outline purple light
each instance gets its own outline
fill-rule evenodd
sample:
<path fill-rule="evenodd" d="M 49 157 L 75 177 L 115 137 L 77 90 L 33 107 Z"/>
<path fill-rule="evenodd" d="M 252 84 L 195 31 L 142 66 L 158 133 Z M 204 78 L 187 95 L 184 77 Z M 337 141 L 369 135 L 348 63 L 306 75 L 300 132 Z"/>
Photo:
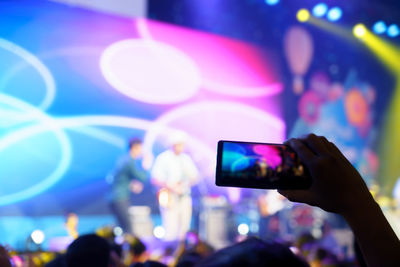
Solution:
<path fill-rule="evenodd" d="M 280 152 L 274 147 L 263 145 L 256 145 L 253 147 L 253 151 L 259 155 L 261 155 L 268 165 L 274 168 L 282 163 L 282 160 L 280 156 Z"/>
<path fill-rule="evenodd" d="M 201 73 L 203 89 L 226 95 L 250 98 L 274 95 L 280 93 L 283 89 L 282 83 L 278 81 L 272 67 L 269 67 L 266 63 L 266 59 L 261 50 L 248 44 L 210 34 L 195 32 L 174 26 L 158 23 L 149 20 L 141 19 L 136 20 L 136 26 L 139 36 L 149 41 L 155 40 L 164 42 L 172 45 L 183 51 L 195 61 Z"/>
<path fill-rule="evenodd" d="M 151 151 L 154 143 L 164 144 L 165 142 L 167 129 L 179 129 L 187 133 L 191 138 L 187 143 L 187 148 L 191 153 L 202 172 L 202 177 L 209 177 L 213 180 L 215 169 L 216 144 L 219 139 L 259 142 L 281 143 L 285 137 L 285 124 L 281 119 L 262 110 L 251 106 L 233 102 L 217 101 L 204 101 L 181 106 L 166 113 L 154 122 L 148 130 L 144 139 L 144 150 Z M 201 143 L 194 142 L 202 139 Z"/>
<path fill-rule="evenodd" d="M 138 39 L 129 39 L 117 42 L 106 48 L 102 55 L 100 62 L 100 68 L 106 80 L 117 90 L 123 94 L 136 100 L 148 103 L 159 104 L 168 104 L 181 102 L 193 96 L 199 89 L 201 82 L 200 74 L 195 62 L 187 55 L 178 49 L 170 45 L 164 43 Z"/>

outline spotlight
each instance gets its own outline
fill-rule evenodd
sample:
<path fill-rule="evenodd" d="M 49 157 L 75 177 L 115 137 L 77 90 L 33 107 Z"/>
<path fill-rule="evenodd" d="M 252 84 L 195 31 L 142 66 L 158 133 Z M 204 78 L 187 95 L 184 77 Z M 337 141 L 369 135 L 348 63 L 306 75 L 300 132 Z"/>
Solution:
<path fill-rule="evenodd" d="M 394 24 L 390 25 L 387 29 L 387 32 L 388 36 L 394 38 L 400 35 L 400 30 L 398 25 Z"/>
<path fill-rule="evenodd" d="M 379 21 L 375 23 L 372 28 L 375 33 L 378 34 L 382 34 L 386 32 L 387 28 L 387 27 L 384 21 Z"/>
<path fill-rule="evenodd" d="M 265 3 L 272 6 L 272 5 L 276 5 L 277 4 L 281 1 L 279 0 L 265 0 Z"/>
<path fill-rule="evenodd" d="M 120 227 L 118 226 L 113 228 L 113 232 L 116 237 L 124 235 L 123 234 L 123 229 Z"/>
<path fill-rule="evenodd" d="M 305 22 L 309 20 L 310 18 L 310 12 L 306 9 L 300 9 L 297 13 L 297 19 L 301 22 Z"/>
<path fill-rule="evenodd" d="M 342 17 L 342 13 L 343 13 L 341 9 L 342 8 L 336 7 L 334 7 L 330 9 L 327 15 L 327 19 L 333 22 L 337 21 Z"/>
<path fill-rule="evenodd" d="M 312 10 L 312 14 L 316 17 L 322 17 L 327 13 L 328 9 L 328 8 L 327 4 L 323 3 L 320 3 L 315 6 L 314 7 Z"/>
<path fill-rule="evenodd" d="M 355 25 L 353 29 L 353 33 L 357 38 L 362 39 L 365 35 L 367 32 L 367 30 L 364 24 L 359 24 Z"/>
<path fill-rule="evenodd" d="M 153 230 L 153 234 L 156 238 L 161 239 L 165 236 L 165 229 L 161 226 L 156 226 Z"/>
<path fill-rule="evenodd" d="M 238 226 L 237 230 L 240 235 L 247 235 L 249 232 L 249 226 L 247 225 L 248 224 L 242 223 Z"/>
<path fill-rule="evenodd" d="M 37 245 L 41 245 L 43 242 L 45 238 L 45 236 L 43 232 L 44 231 L 38 230 L 34 230 L 31 234 L 31 236 L 30 236 L 33 242 Z"/>

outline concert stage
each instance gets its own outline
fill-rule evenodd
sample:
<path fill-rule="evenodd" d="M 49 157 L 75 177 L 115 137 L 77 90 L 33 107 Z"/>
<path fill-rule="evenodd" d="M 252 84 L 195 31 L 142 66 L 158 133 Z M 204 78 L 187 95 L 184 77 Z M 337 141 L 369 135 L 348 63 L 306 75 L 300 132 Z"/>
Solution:
<path fill-rule="evenodd" d="M 159 207 L 162 203 L 160 187 L 155 184 L 151 173 L 155 158 L 170 147 L 169 136 L 178 131 L 186 134 L 185 150 L 198 170 L 198 179 L 191 189 L 192 212 L 190 230 L 199 238 L 219 249 L 246 236 L 253 235 L 290 242 L 306 231 L 321 239 L 327 224 L 333 230 L 340 253 L 350 257 L 352 253 L 352 240 L 347 227 L 341 218 L 304 205 L 292 204 L 268 191 L 215 186 L 215 174 L 217 142 L 223 140 L 276 143 L 311 132 L 323 135 L 336 144 L 361 174 L 394 221 L 399 220 L 392 192 L 400 171 L 397 161 L 400 149 L 392 151 L 398 144 L 399 68 L 391 59 L 399 59 L 399 37 L 375 33 L 372 25 L 386 16 L 374 3 L 362 5 L 335 2 L 341 9 L 340 17 L 313 12 L 314 3 L 299 1 L 284 1 L 271 5 L 266 1 L 141 1 L 142 14 L 132 14 L 122 7 L 118 10 L 103 7 L 91 8 L 83 1 L 21 1 L 0 1 L 0 160 L 0 244 L 8 244 L 16 250 L 27 252 L 39 249 L 54 251 L 65 249 L 74 236 L 66 225 L 71 214 L 77 214 L 78 222 L 71 228 L 79 234 L 93 232 L 100 228 L 120 229 L 107 199 L 113 180 L 112 175 L 119 158 L 128 153 L 128 140 L 134 136 L 142 141 L 142 152 L 150 161 L 141 192 L 129 195 L 134 232 L 153 248 L 164 247 L 165 230 Z M 40 244 L 34 245 L 31 234 L 38 229 Z M 230 155 L 232 162 L 243 155 L 239 150 Z M 388 15 L 388 25 L 400 22 Z M 362 22 L 365 28 L 355 27 Z"/>

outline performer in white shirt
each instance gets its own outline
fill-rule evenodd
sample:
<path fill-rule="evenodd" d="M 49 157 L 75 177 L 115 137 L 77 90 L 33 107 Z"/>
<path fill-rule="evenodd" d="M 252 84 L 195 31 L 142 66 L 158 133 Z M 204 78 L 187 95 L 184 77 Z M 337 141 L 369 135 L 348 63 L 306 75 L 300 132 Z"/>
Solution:
<path fill-rule="evenodd" d="M 171 148 L 158 155 L 155 160 L 152 171 L 152 180 L 155 185 L 160 187 L 159 196 L 160 209 L 162 218 L 163 226 L 165 230 L 165 241 L 183 240 L 186 234 L 190 229 L 192 213 L 192 208 L 191 187 L 197 183 L 199 176 L 198 170 L 190 156 L 184 152 L 186 135 L 180 132 L 174 134 L 169 141 Z"/>

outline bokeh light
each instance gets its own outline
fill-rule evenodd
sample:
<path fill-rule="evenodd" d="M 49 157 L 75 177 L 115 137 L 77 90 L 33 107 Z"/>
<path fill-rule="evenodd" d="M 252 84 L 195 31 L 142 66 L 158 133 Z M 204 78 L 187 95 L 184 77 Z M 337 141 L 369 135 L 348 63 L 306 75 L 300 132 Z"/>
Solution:
<path fill-rule="evenodd" d="M 265 0 L 265 3 L 272 6 L 272 5 L 276 5 L 277 4 L 281 1 L 279 0 Z"/>
<path fill-rule="evenodd" d="M 247 235 L 249 232 L 249 226 L 247 224 L 243 223 L 242 223 L 238 226 L 237 230 L 240 235 Z"/>
<path fill-rule="evenodd" d="M 118 226 L 113 228 L 113 232 L 115 236 L 122 236 L 123 234 L 123 229 L 120 227 Z"/>
<path fill-rule="evenodd" d="M 101 70 L 105 78 L 111 86 L 123 94 L 136 100 L 147 103 L 160 104 L 168 104 L 181 102 L 193 96 L 198 90 L 201 84 L 201 76 L 198 68 L 194 60 L 183 52 L 175 47 L 161 42 L 137 39 L 127 39 L 115 43 L 106 48 L 101 56 L 100 65 Z"/>
<path fill-rule="evenodd" d="M 337 21 L 341 19 L 343 13 L 341 9 L 342 8 L 336 7 L 334 7 L 330 9 L 327 15 L 327 19 L 333 22 Z"/>
<path fill-rule="evenodd" d="M 328 10 L 328 8 L 327 4 L 323 3 L 318 3 L 320 4 L 315 5 L 313 9 L 312 10 L 312 14 L 316 17 L 321 17 L 325 16 Z"/>
<path fill-rule="evenodd" d="M 388 27 L 387 32 L 388 36 L 394 38 L 400 35 L 400 29 L 398 25 L 394 24 L 393 24 Z"/>
<path fill-rule="evenodd" d="M 387 27 L 384 21 L 377 21 L 373 26 L 372 28 L 374 33 L 378 34 L 382 34 L 386 32 L 387 28 Z"/>
<path fill-rule="evenodd" d="M 34 243 L 38 245 L 42 244 L 45 238 L 45 233 L 44 235 L 43 231 L 39 230 L 34 230 L 31 234 L 31 238 Z"/>
<path fill-rule="evenodd" d="M 306 9 L 300 9 L 297 13 L 297 17 L 298 21 L 303 22 L 305 22 L 309 20 L 310 18 L 310 12 Z"/>
<path fill-rule="evenodd" d="M 362 23 L 355 25 L 353 29 L 353 34 L 358 38 L 362 39 L 365 35 L 367 33 L 367 29 L 364 24 L 360 24 Z"/>
<path fill-rule="evenodd" d="M 156 238 L 160 239 L 164 238 L 165 234 L 165 229 L 161 226 L 156 226 L 153 230 L 153 234 Z"/>

